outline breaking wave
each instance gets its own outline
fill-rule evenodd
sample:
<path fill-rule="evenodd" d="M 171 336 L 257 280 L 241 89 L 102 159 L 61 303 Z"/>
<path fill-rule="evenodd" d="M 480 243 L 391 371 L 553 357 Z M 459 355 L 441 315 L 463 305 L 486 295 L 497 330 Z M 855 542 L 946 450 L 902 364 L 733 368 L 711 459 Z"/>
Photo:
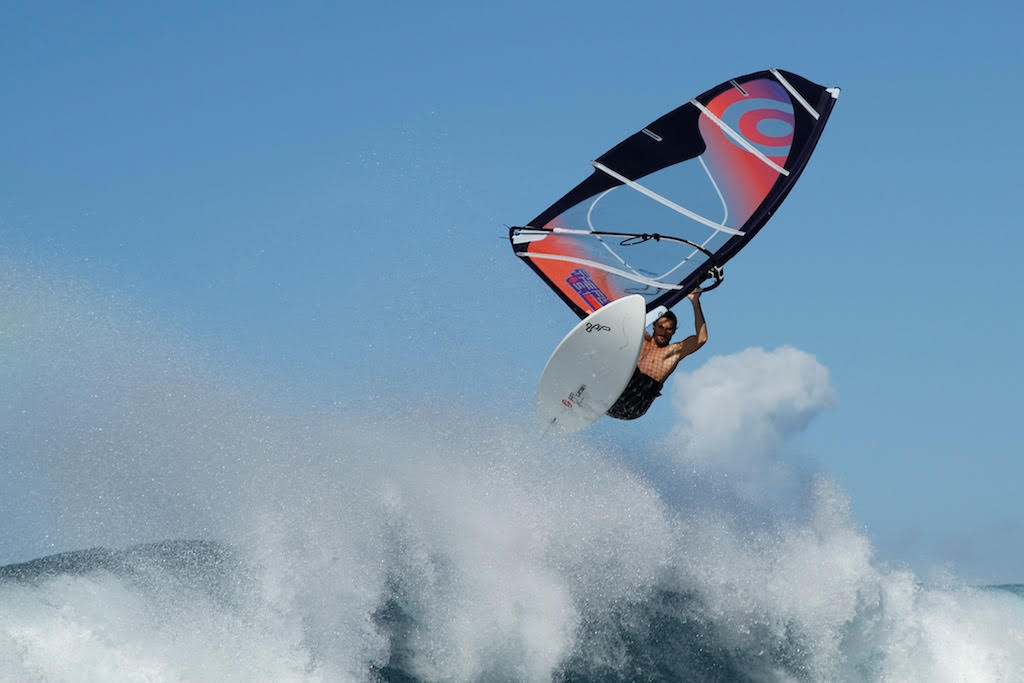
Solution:
<path fill-rule="evenodd" d="M 673 380 L 679 425 L 669 439 L 625 450 L 587 437 L 554 441 L 535 434 L 526 417 L 491 425 L 466 410 L 436 406 L 381 411 L 387 418 L 341 407 L 298 414 L 261 399 L 180 340 L 91 294 L 8 272 L 3 287 L 0 378 L 10 399 L 0 406 L 0 444 L 8 474 L 0 510 L 8 521 L 4 553 L 39 558 L 0 567 L 0 679 L 26 681 L 799 681 L 1003 681 L 1024 679 L 1024 601 L 1020 587 L 975 588 L 950 578 L 940 585 L 876 561 L 868 538 L 851 517 L 848 498 L 828 476 L 786 465 L 785 442 L 835 401 L 826 371 L 809 355 L 791 347 L 715 358 L 693 373 Z M 712 424 L 714 401 L 733 402 L 737 396 L 757 397 L 730 413 L 739 426 Z"/>

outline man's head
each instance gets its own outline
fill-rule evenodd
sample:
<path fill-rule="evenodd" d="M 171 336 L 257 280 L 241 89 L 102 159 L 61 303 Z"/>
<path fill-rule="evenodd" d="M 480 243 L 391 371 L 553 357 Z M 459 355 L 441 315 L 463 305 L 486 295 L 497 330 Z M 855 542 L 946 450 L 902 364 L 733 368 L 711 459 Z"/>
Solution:
<path fill-rule="evenodd" d="M 670 341 L 673 334 L 675 333 L 677 325 L 677 319 L 674 313 L 669 310 L 656 320 L 652 326 L 653 332 L 652 336 L 656 345 L 662 347 L 666 346 Z"/>

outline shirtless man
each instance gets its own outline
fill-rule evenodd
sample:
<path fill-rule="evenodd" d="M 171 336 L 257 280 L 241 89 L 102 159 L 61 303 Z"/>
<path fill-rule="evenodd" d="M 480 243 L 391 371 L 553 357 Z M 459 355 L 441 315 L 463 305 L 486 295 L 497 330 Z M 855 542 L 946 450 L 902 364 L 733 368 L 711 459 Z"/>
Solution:
<path fill-rule="evenodd" d="M 676 332 L 677 320 L 675 314 L 669 311 L 656 320 L 652 327 L 653 335 L 645 333 L 637 368 L 625 390 L 616 402 L 606 413 L 610 416 L 618 419 L 629 420 L 641 417 L 660 394 L 664 383 L 682 360 L 702 347 L 708 339 L 707 327 L 699 301 L 702 289 L 697 288 L 687 296 L 693 306 L 695 333 L 682 341 L 670 344 L 671 337 Z"/>

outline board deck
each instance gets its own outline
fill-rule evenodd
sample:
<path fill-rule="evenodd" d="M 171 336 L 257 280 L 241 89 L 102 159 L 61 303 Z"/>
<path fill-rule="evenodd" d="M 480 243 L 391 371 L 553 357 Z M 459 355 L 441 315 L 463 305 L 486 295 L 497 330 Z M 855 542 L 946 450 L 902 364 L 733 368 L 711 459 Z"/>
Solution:
<path fill-rule="evenodd" d="M 537 415 L 545 432 L 553 434 L 570 434 L 591 425 L 613 405 L 627 385 L 636 367 L 643 341 L 646 312 L 645 299 L 639 295 L 630 295 L 603 306 L 576 325 L 554 350 L 546 365 L 539 382 L 536 400 Z"/>

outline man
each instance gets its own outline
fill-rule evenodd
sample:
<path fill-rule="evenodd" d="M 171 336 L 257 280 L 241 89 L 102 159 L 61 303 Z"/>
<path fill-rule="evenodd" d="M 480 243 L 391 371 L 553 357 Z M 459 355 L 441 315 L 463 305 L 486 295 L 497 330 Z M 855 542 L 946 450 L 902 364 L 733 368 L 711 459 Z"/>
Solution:
<path fill-rule="evenodd" d="M 687 296 L 693 306 L 695 333 L 680 342 L 669 343 L 677 328 L 677 318 L 670 310 L 656 320 L 652 327 L 653 335 L 645 332 L 637 367 L 629 383 L 617 401 L 606 413 L 610 416 L 618 419 L 629 420 L 638 418 L 645 414 L 655 399 L 660 395 L 664 383 L 682 360 L 702 347 L 708 339 L 707 327 L 699 301 L 702 290 L 698 287 Z"/>

